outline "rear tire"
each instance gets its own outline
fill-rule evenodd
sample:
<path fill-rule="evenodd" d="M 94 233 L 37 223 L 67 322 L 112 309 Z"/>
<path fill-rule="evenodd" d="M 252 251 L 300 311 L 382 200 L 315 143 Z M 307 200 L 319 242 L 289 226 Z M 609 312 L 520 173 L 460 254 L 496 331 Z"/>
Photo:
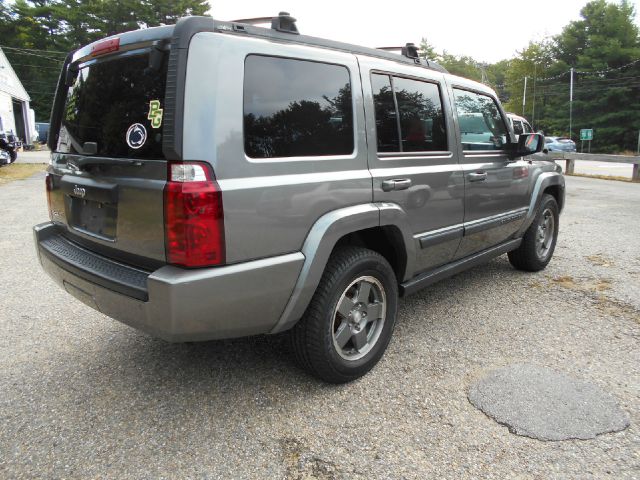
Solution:
<path fill-rule="evenodd" d="M 345 247 L 337 249 L 331 256 L 316 291 L 303 317 L 290 332 L 292 348 L 298 363 L 311 374 L 329 383 L 345 383 L 360 377 L 372 369 L 384 354 L 391 337 L 396 318 L 398 291 L 397 280 L 393 270 L 385 258 L 376 252 L 361 247 Z"/>
<path fill-rule="evenodd" d="M 511 264 L 517 269 L 526 271 L 535 272 L 542 270 L 547 266 L 553 255 L 557 240 L 559 221 L 559 210 L 557 202 L 553 196 L 549 194 L 544 194 L 542 200 L 535 217 L 532 223 L 526 231 L 521 244 L 518 248 L 508 253 L 508 257 Z"/>

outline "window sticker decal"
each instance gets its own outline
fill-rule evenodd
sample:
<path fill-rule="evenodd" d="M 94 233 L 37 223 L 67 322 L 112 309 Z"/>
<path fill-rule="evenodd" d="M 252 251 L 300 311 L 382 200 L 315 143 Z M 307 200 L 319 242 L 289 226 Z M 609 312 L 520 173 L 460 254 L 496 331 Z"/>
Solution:
<path fill-rule="evenodd" d="M 148 118 L 151 122 L 151 126 L 155 129 L 160 128 L 162 124 L 163 110 L 164 109 L 160 108 L 161 105 L 159 100 L 151 100 L 149 105 L 149 109 Z"/>
<path fill-rule="evenodd" d="M 142 124 L 136 123 L 131 125 L 127 131 L 126 136 L 126 141 L 129 147 L 133 149 L 138 149 L 142 147 L 145 143 L 147 138 L 147 132 L 145 127 Z"/>

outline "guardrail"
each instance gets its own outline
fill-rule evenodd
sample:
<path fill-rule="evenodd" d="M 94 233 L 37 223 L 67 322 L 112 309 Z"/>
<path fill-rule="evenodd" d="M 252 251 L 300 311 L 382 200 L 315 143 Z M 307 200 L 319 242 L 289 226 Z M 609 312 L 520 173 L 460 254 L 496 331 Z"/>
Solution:
<path fill-rule="evenodd" d="M 566 161 L 565 173 L 570 175 L 574 174 L 575 160 L 594 161 L 609 163 L 614 163 L 633 164 L 632 181 L 636 182 L 640 182 L 640 156 L 626 156 L 620 155 L 594 154 L 571 152 L 558 152 L 554 151 L 543 155 L 545 159 L 562 160 Z"/>

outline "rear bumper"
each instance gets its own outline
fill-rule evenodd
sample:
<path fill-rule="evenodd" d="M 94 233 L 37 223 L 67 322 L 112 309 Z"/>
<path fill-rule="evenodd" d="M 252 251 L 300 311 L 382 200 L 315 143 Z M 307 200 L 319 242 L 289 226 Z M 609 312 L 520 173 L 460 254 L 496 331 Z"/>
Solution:
<path fill-rule="evenodd" d="M 275 326 L 290 297 L 305 257 L 299 252 L 222 267 L 188 270 L 167 265 L 153 272 L 147 272 L 124 265 L 77 246 L 63 236 L 61 228 L 53 223 L 44 223 L 34 227 L 35 242 L 40 262 L 45 271 L 69 293 L 89 306 L 121 322 L 169 341 L 194 341 L 236 337 L 267 333 Z"/>

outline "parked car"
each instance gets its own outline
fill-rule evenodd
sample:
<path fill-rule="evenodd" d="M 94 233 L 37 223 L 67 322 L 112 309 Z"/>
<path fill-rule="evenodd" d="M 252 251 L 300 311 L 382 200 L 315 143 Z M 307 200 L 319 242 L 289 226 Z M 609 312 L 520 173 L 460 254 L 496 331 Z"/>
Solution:
<path fill-rule="evenodd" d="M 379 361 L 388 345 L 395 324 L 398 298 L 507 252 L 513 267 L 532 272 L 545 268 L 554 253 L 564 196 L 564 178 L 554 162 L 523 157 L 541 151 L 544 137 L 529 132 L 516 139 L 495 92 L 483 84 L 448 74 L 441 66 L 419 59 L 415 46 L 408 44 L 402 55 L 300 35 L 291 16 L 280 13 L 269 28 L 202 17 L 182 18 L 177 24 L 124 33 L 78 49 L 65 62 L 55 97 L 48 142 L 52 155 L 45 182 L 51 221 L 34 227 L 36 246 L 43 269 L 70 294 L 101 312 L 134 327 L 171 341 L 207 340 L 287 331 L 296 357 L 309 372 L 329 382 L 347 382 L 365 374 Z M 462 137 L 458 127 L 461 118 L 473 119 L 473 133 Z"/>
<path fill-rule="evenodd" d="M 524 133 L 533 133 L 534 131 L 529 122 L 524 117 L 511 113 L 507 113 L 507 116 L 515 134 L 518 136 Z"/>
<path fill-rule="evenodd" d="M 8 157 L 8 162 L 0 158 L 0 163 L 6 164 L 15 162 L 17 158 L 17 150 L 21 145 L 21 144 L 15 135 L 11 132 L 4 132 L 0 131 L 0 151 L 4 152 L 1 158 Z"/>
<path fill-rule="evenodd" d="M 550 151 L 572 152 L 576 152 L 576 143 L 569 138 L 565 137 L 545 137 L 545 143 L 543 151 L 544 153 L 548 153 Z"/>
<path fill-rule="evenodd" d="M 49 130 L 49 123 L 40 122 L 36 122 L 35 124 L 37 133 L 37 141 L 43 144 L 47 143 L 48 134 Z"/>
<path fill-rule="evenodd" d="M 0 148 L 0 166 L 5 165 L 11 163 L 11 158 L 9 152 L 5 150 Z"/>

